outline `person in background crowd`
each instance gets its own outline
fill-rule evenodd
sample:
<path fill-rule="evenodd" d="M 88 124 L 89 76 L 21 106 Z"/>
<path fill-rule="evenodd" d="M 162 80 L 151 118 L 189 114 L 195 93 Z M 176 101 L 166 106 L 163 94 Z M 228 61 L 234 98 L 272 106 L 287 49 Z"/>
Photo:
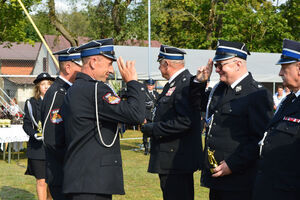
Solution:
<path fill-rule="evenodd" d="M 34 81 L 35 86 L 34 89 L 34 96 L 27 100 L 24 107 L 25 115 L 23 121 L 23 128 L 25 132 L 29 135 L 29 141 L 27 147 L 27 152 L 28 162 L 27 169 L 25 173 L 27 175 L 33 175 L 36 179 L 36 185 L 37 195 L 39 200 L 51 200 L 52 198 L 48 189 L 48 187 L 45 181 L 46 175 L 45 156 L 45 152 L 43 144 L 42 138 L 39 133 L 41 133 L 42 129 L 40 119 L 41 121 L 41 116 L 40 109 L 42 100 L 46 92 L 54 80 L 48 73 L 40 73 Z"/>
<path fill-rule="evenodd" d="M 63 164 L 65 149 L 64 130 L 61 116 L 59 115 L 59 111 L 66 93 L 69 88 L 75 80 L 77 72 L 81 71 L 81 67 L 82 63 L 81 59 L 80 54 L 75 51 L 73 47 L 68 48 L 54 53 L 54 55 L 58 55 L 60 70 L 59 75 L 51 86 L 46 93 L 42 103 L 41 110 L 41 116 L 43 127 L 43 135 L 45 147 L 46 157 L 46 181 L 49 187 L 52 196 L 54 200 L 65 200 L 66 198 L 62 192 L 63 170 Z"/>
<path fill-rule="evenodd" d="M 284 94 L 284 90 L 282 85 L 280 85 L 277 87 L 277 91 L 273 96 L 274 105 L 274 109 L 275 111 L 282 100 L 286 95 Z"/>
<path fill-rule="evenodd" d="M 145 81 L 145 84 L 147 88 L 145 92 L 146 96 L 145 102 L 146 106 L 146 114 L 145 119 L 146 119 L 145 123 L 151 123 L 153 119 L 153 113 L 156 102 L 157 99 L 159 94 L 158 93 L 154 88 L 155 86 L 155 82 L 153 79 L 149 79 Z M 149 145 L 148 138 L 144 133 L 143 135 L 143 144 L 145 149 L 144 154 L 147 155 L 148 155 L 149 151 Z"/>
<path fill-rule="evenodd" d="M 189 71 L 185 69 L 184 54 L 187 54 L 182 50 L 174 47 L 170 47 L 165 45 L 161 45 L 160 52 L 158 56 L 159 68 L 163 77 L 169 81 L 164 87 L 163 91 L 158 97 L 155 109 L 153 122 L 144 124 L 141 129 L 144 134 L 151 138 L 150 158 L 148 172 L 159 174 L 160 184 L 164 200 L 194 200 L 194 184 L 193 173 L 199 169 L 202 156 L 202 143 L 200 129 L 200 114 L 194 111 L 189 102 L 189 87 L 191 75 Z"/>
<path fill-rule="evenodd" d="M 125 85 L 124 87 L 123 87 L 118 91 L 118 95 L 121 99 L 122 100 L 127 100 L 127 89 Z M 122 139 L 125 132 L 126 132 L 127 126 L 126 124 L 122 123 L 121 123 L 118 128 L 118 132 L 120 135 Z"/>
<path fill-rule="evenodd" d="M 9 108 L 9 112 L 10 112 L 12 116 L 19 117 L 20 109 L 18 105 L 17 100 L 18 99 L 14 98 L 12 99 L 11 99 Z"/>
<path fill-rule="evenodd" d="M 205 118 L 206 114 L 206 110 L 202 110 L 201 112 L 200 110 L 201 119 L 200 124 L 201 122 L 201 134 L 204 135 L 205 135 L 206 129 L 206 123 Z M 210 91 L 211 93 L 212 87 L 208 86 L 210 85 L 210 78 L 209 80 L 208 78 L 207 83 L 205 90 L 206 95 L 209 95 Z"/>
<path fill-rule="evenodd" d="M 118 127 L 118 123 L 139 124 L 143 123 L 145 115 L 145 107 L 144 103 L 145 97 L 143 84 L 137 82 L 137 75 L 134 61 L 127 61 L 125 66 L 122 58 L 116 59 L 114 51 L 113 39 L 103 39 L 101 40 L 94 40 L 77 48 L 80 53 L 83 62 L 82 71 L 77 74 L 74 84 L 69 88 L 60 111 L 63 121 L 65 132 L 66 151 L 64 162 L 63 192 L 67 194 L 68 200 L 111 200 L 113 194 L 124 194 L 123 176 Z M 112 63 L 117 60 L 120 73 L 127 87 L 127 100 L 122 100 L 106 81 L 109 75 L 114 72 Z"/>
<path fill-rule="evenodd" d="M 277 64 L 282 66 L 279 73 L 283 81 L 284 85 L 288 87 L 292 92 L 283 99 L 272 120 L 267 126 L 267 130 L 260 144 L 260 158 L 258 164 L 258 172 L 256 176 L 254 191 L 253 200 L 264 200 L 268 199 L 273 200 L 300 200 L 300 173 L 299 168 L 300 162 L 299 158 L 300 148 L 300 70 L 300 42 L 286 39 L 283 40 L 283 48 L 281 57 Z"/>
<path fill-rule="evenodd" d="M 290 95 L 290 90 L 286 85 L 284 88 L 284 93 L 286 97 L 289 93 Z"/>
<path fill-rule="evenodd" d="M 250 55 L 244 43 L 219 40 L 214 60 L 215 69 L 220 77 L 220 81 L 212 90 L 208 97 L 205 92 L 206 83 L 212 72 L 213 63 L 210 58 L 207 66 L 203 66 L 198 69 L 196 77 L 191 81 L 191 103 L 201 109 L 206 110 L 206 121 L 208 125 L 206 132 L 204 155 L 204 165 L 201 176 L 201 184 L 206 187 L 210 188 L 209 196 L 210 200 L 251 200 L 252 196 L 252 191 L 256 169 L 256 162 L 258 158 L 258 143 L 261 139 L 266 125 L 270 120 L 273 114 L 273 102 L 271 93 L 265 88 L 254 80 L 250 72 L 248 72 L 246 63 L 247 55 Z"/>

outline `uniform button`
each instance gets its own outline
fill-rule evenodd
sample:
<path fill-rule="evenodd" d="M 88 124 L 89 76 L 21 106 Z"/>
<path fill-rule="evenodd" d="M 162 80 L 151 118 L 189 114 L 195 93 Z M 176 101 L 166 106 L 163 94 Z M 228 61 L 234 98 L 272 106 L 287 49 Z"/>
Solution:
<path fill-rule="evenodd" d="M 117 159 L 116 161 L 115 159 L 115 163 L 118 163 Z"/>
<path fill-rule="evenodd" d="M 258 170 L 258 173 L 261 174 L 262 172 L 262 170 Z"/>
<path fill-rule="evenodd" d="M 216 124 L 214 121 L 213 125 L 215 126 Z"/>
<path fill-rule="evenodd" d="M 229 112 L 232 112 L 232 109 L 230 109 Z"/>
<path fill-rule="evenodd" d="M 173 150 L 175 149 L 170 149 L 171 152 L 175 151 Z"/>
<path fill-rule="evenodd" d="M 218 110 L 216 110 L 215 113 L 218 113 Z"/>
<path fill-rule="evenodd" d="M 287 127 L 284 129 L 288 130 L 290 128 Z"/>
<path fill-rule="evenodd" d="M 163 136 L 159 136 L 160 140 L 162 137 Z"/>

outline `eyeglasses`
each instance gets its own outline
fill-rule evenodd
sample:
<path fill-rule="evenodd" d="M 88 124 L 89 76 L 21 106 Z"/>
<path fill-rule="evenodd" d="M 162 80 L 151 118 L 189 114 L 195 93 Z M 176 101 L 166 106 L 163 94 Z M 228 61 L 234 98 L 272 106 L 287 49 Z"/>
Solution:
<path fill-rule="evenodd" d="M 238 61 L 236 60 L 232 60 L 234 61 L 223 63 L 216 63 L 214 64 L 215 68 L 219 68 L 221 71 L 224 65 L 232 63 Z"/>

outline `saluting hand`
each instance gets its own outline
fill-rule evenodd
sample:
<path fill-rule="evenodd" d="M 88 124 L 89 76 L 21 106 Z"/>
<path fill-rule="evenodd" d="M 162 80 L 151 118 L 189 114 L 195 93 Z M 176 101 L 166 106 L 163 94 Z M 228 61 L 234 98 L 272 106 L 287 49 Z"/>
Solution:
<path fill-rule="evenodd" d="M 212 176 L 213 177 L 220 177 L 231 174 L 232 173 L 231 169 L 230 169 L 225 161 L 221 161 L 219 166 L 214 169 L 214 173 L 215 172 Z"/>
<path fill-rule="evenodd" d="M 211 75 L 213 66 L 213 62 L 212 59 L 209 59 L 207 64 L 206 66 L 202 66 L 198 68 L 196 76 L 196 80 L 200 82 L 204 82 L 208 80 Z"/>
<path fill-rule="evenodd" d="M 125 66 L 124 61 L 120 56 L 117 60 L 118 67 L 123 80 L 127 83 L 128 82 L 133 80 L 137 80 L 137 73 L 135 67 L 135 61 L 127 61 Z"/>

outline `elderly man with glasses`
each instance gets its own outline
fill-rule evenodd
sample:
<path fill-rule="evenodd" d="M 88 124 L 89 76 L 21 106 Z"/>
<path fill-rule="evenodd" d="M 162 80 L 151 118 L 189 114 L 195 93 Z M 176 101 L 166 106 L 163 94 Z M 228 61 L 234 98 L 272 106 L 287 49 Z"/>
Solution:
<path fill-rule="evenodd" d="M 191 82 L 190 92 L 192 104 L 206 111 L 206 120 L 207 124 L 204 154 L 204 162 L 201 180 L 203 186 L 210 188 L 210 200 L 250 200 L 252 195 L 252 190 L 256 169 L 255 165 L 258 158 L 258 143 L 261 139 L 267 123 L 269 122 L 272 116 L 273 103 L 271 94 L 260 84 L 253 79 L 251 73 L 248 72 L 246 63 L 247 55 L 250 55 L 244 43 L 219 40 L 215 56 L 213 60 L 209 60 L 207 66 L 203 66 L 198 69 L 196 77 Z M 205 92 L 206 83 L 211 74 L 214 62 L 215 70 L 220 76 L 220 82 L 216 84 L 209 95 Z"/>

